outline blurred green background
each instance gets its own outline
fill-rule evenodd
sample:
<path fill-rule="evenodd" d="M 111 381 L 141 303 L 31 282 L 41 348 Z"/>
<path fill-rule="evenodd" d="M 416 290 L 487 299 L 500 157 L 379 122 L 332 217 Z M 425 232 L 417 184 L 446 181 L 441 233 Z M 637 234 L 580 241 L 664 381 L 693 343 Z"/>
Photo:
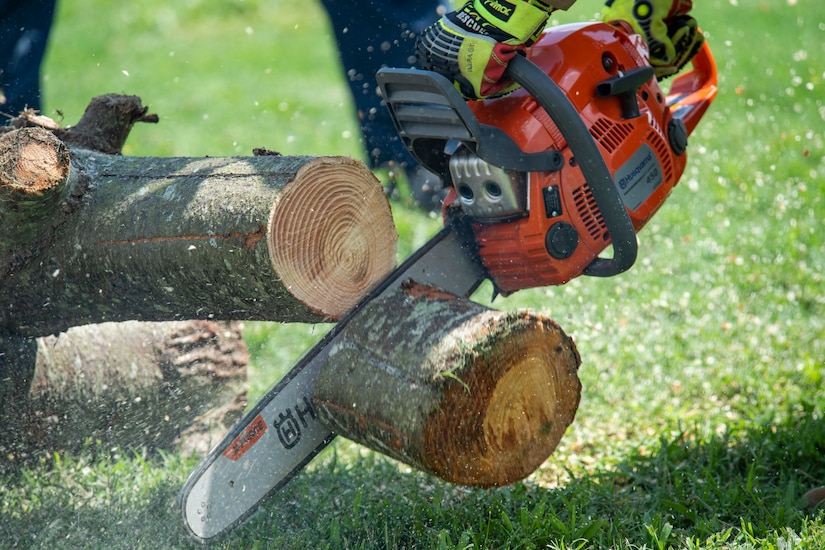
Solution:
<path fill-rule="evenodd" d="M 825 519 L 821 508 L 807 509 L 800 503 L 803 492 L 825 483 L 825 282 L 825 101 L 825 4 L 818 0 L 704 0 L 693 10 L 715 54 L 720 73 L 718 98 L 690 141 L 688 169 L 672 196 L 640 236 L 639 262 L 627 273 L 613 279 L 577 279 L 562 287 L 524 291 L 491 304 L 500 309 L 529 308 L 553 317 L 576 341 L 582 356 L 583 395 L 577 418 L 556 452 L 527 482 L 489 492 L 450 486 L 340 439 L 223 546 L 228 548 L 825 548 Z M 154 156 L 250 155 L 255 146 L 288 154 L 342 154 L 362 158 L 355 118 L 324 12 L 316 2 L 187 0 L 114 3 L 101 0 L 61 0 L 44 74 L 45 114 L 75 124 L 92 96 L 113 92 L 139 95 L 161 123 L 136 126 L 123 153 Z M 172 505 L 174 495 L 199 457 L 116 453 L 104 459 L 56 454 L 0 482 L 0 547 L 187 547 Z M 250 377 L 253 395 L 260 395 L 329 327 L 251 323 L 245 335 L 253 355 Z M 401 197 L 393 200 L 403 255 L 422 243 L 440 225 Z M 594 18 L 602 3 L 580 0 L 569 12 L 554 14 L 553 24 Z M 489 286 L 476 296 L 488 304 Z"/>

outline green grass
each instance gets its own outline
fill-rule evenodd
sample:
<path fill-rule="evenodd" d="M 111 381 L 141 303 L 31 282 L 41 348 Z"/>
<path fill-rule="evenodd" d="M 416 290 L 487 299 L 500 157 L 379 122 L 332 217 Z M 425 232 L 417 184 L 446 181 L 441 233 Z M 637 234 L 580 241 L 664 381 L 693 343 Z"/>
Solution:
<path fill-rule="evenodd" d="M 578 279 L 563 287 L 525 291 L 492 304 L 499 309 L 531 308 L 553 317 L 575 338 L 582 356 L 583 396 L 576 418 L 555 454 L 527 481 L 499 490 L 472 490 L 444 483 L 341 439 L 222 545 L 232 548 L 825 548 L 825 516 L 822 509 L 804 510 L 799 499 L 808 489 L 825 484 L 825 157 L 825 4 L 815 0 L 706 0 L 694 11 L 711 43 L 720 71 L 720 95 L 691 140 L 689 168 L 670 200 L 640 236 L 639 262 L 628 273 L 608 280 Z M 99 0 L 63 0 L 46 69 L 46 115 L 61 110 L 68 124 L 76 121 L 91 96 L 112 91 L 140 95 L 162 122 L 136 128 L 125 153 L 134 155 L 236 155 L 261 146 L 291 154 L 337 153 L 360 156 L 356 128 L 325 20 L 316 4 L 257 0 L 112 3 Z M 55 453 L 0 480 L 0 547 L 89 548 L 188 547 L 173 506 L 174 496 L 199 457 L 95 449 L 83 454 Z M 253 395 L 260 396 L 328 327 L 251 324 L 245 334 L 254 358 L 249 372 Z M 393 202 L 405 254 L 420 244 L 439 223 L 409 208 L 403 198 Z M 600 2 L 580 0 L 573 12 L 556 17 L 559 22 L 592 17 Z"/>

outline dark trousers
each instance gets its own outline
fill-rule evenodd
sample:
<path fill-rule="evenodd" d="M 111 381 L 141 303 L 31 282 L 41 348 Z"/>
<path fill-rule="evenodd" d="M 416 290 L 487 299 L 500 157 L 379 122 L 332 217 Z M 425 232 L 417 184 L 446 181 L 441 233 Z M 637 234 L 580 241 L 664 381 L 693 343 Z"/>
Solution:
<path fill-rule="evenodd" d="M 0 112 L 15 117 L 26 108 L 41 110 L 40 71 L 54 14 L 56 0 L 0 0 L 0 85 L 6 102 L 0 105 Z"/>
<path fill-rule="evenodd" d="M 377 92 L 377 86 L 374 76 L 379 68 L 386 67 L 406 68 L 415 65 L 415 38 L 425 28 L 438 19 L 441 0 L 322 0 L 333 27 L 344 71 L 352 93 L 370 165 L 374 168 L 392 161 L 405 166 L 412 166 L 415 162 L 398 137 L 391 119 Z"/>

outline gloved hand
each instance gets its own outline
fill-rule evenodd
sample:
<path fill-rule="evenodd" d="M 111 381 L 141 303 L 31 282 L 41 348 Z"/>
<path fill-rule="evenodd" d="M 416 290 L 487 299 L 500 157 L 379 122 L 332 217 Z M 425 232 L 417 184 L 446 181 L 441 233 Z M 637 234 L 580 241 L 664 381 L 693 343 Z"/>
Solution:
<path fill-rule="evenodd" d="M 462 94 L 469 99 L 480 99 L 506 94 L 517 87 L 511 80 L 502 78 L 509 60 L 534 42 L 544 28 L 554 0 L 469 0 L 458 10 L 447 14 L 425 30 L 418 38 L 416 47 L 419 64 L 422 68 L 441 73 L 454 81 Z M 562 4 L 571 4 L 566 0 L 562 0 Z"/>
<path fill-rule="evenodd" d="M 631 24 L 635 31 L 645 38 L 650 52 L 650 62 L 659 81 L 676 73 L 696 54 L 704 42 L 704 38 L 699 30 L 695 19 L 687 15 L 692 7 L 692 0 L 607 0 L 602 16 L 603 21 L 624 20 Z"/>

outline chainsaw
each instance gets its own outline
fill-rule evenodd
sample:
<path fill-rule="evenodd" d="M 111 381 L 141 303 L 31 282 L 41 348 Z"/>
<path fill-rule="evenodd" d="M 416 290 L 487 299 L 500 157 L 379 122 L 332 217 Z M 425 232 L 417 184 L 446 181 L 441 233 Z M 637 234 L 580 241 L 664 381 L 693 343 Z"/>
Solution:
<path fill-rule="evenodd" d="M 625 26 L 588 22 L 549 28 L 524 56 L 515 56 L 506 72 L 521 88 L 501 98 L 466 102 L 447 78 L 436 73 L 414 69 L 381 69 L 375 77 L 403 142 L 420 164 L 441 177 L 449 190 L 443 209 L 445 227 L 372 290 L 238 422 L 189 477 L 179 496 L 180 511 L 189 534 L 206 543 L 237 527 L 316 456 L 336 435 L 317 418 L 311 402 L 318 371 L 344 328 L 370 302 L 410 280 L 468 298 L 488 278 L 497 292 L 506 295 L 522 289 L 563 284 L 580 275 L 608 277 L 624 272 L 634 264 L 637 254 L 637 233 L 659 209 L 685 171 L 687 140 L 716 95 L 716 66 L 707 43 L 693 59 L 691 70 L 673 80 L 666 94 L 659 85 L 648 62 L 645 41 Z"/>

